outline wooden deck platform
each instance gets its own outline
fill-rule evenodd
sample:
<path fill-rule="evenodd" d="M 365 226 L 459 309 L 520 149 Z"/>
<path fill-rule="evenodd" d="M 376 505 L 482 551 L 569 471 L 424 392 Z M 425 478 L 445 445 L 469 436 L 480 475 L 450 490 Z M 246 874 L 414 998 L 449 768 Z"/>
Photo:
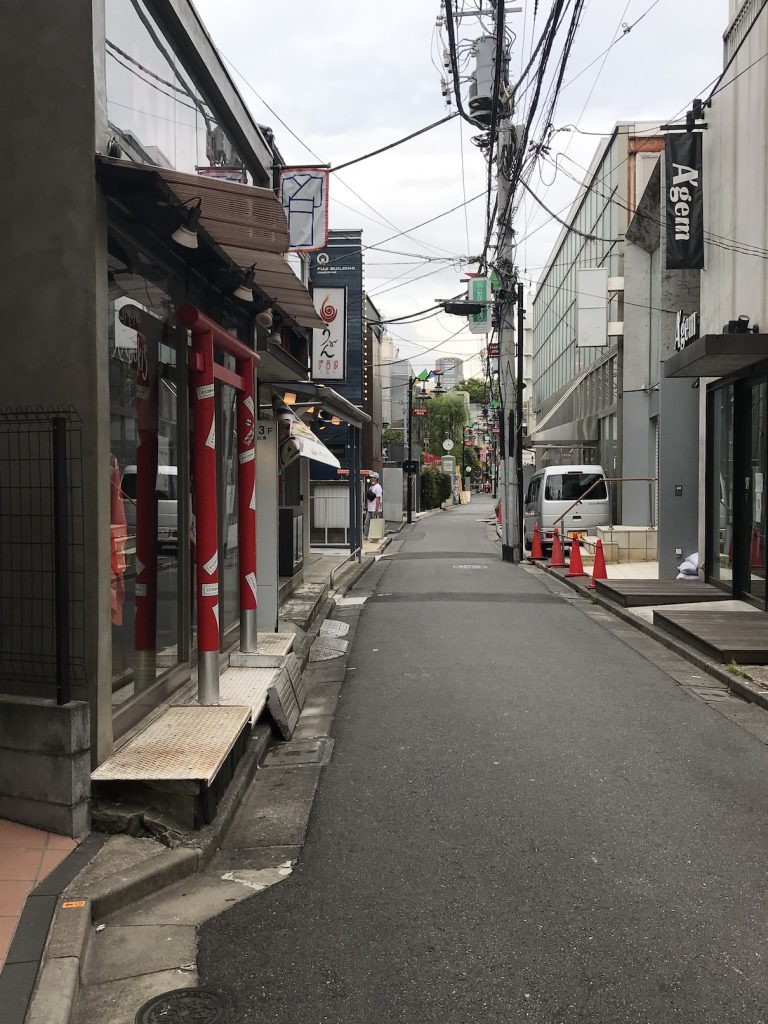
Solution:
<path fill-rule="evenodd" d="M 610 579 L 596 581 L 596 593 L 623 607 L 633 607 L 655 605 L 668 605 L 727 600 L 731 598 L 730 594 L 712 585 L 696 580 L 658 580 L 638 579 L 634 580 Z"/>
<path fill-rule="evenodd" d="M 705 654 L 714 660 L 723 663 L 735 662 L 739 664 L 768 665 L 768 615 L 757 611 L 733 611 L 727 612 L 678 610 L 672 609 L 654 612 L 654 625 Z"/>

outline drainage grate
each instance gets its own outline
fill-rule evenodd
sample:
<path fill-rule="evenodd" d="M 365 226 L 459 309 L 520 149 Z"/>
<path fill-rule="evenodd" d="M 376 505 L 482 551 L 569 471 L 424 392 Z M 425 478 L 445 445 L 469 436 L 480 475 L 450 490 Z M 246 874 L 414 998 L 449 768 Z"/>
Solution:
<path fill-rule="evenodd" d="M 325 619 L 320 628 L 320 633 L 324 636 L 330 636 L 343 637 L 349 634 L 350 624 L 339 620 Z"/>
<path fill-rule="evenodd" d="M 309 661 L 313 662 L 329 660 L 340 657 L 347 652 L 349 646 L 349 642 L 337 636 L 321 632 L 313 642 L 310 648 L 309 657 Z"/>
<path fill-rule="evenodd" d="M 264 759 L 262 768 L 277 767 L 281 768 L 294 766 L 315 765 L 325 765 L 329 763 L 334 744 L 334 739 L 327 737 L 320 737 L 315 739 L 303 740 L 297 740 L 272 747 Z"/>
<path fill-rule="evenodd" d="M 191 1024 L 218 1024 L 227 1020 L 229 1007 L 225 997 L 213 991 L 199 988 L 185 988 L 171 991 L 151 999 L 138 1010 L 135 1019 L 135 1024 L 168 1024 L 175 1021 Z"/>

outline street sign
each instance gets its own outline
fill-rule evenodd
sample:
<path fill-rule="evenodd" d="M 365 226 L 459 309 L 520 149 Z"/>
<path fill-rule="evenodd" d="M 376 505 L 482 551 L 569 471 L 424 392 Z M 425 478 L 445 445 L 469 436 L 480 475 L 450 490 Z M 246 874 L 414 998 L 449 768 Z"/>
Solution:
<path fill-rule="evenodd" d="M 449 438 L 444 440 L 442 446 L 444 450 L 449 452 L 453 449 L 454 445 L 454 441 Z"/>
<path fill-rule="evenodd" d="M 497 358 L 499 355 L 499 347 L 498 343 L 494 342 L 488 344 L 487 354 L 489 358 Z"/>
<path fill-rule="evenodd" d="M 467 299 L 471 302 L 478 302 L 484 304 L 481 312 L 471 315 L 468 321 L 468 326 L 471 333 L 488 334 L 491 329 L 491 307 L 490 303 L 491 295 L 490 280 L 486 277 L 473 277 L 469 279 Z"/>
<path fill-rule="evenodd" d="M 403 460 L 403 470 L 407 473 L 414 474 L 418 471 L 419 467 L 419 460 Z"/>
<path fill-rule="evenodd" d="M 455 470 L 455 457 L 450 455 L 441 457 L 441 466 L 442 472 L 453 475 Z"/>
<path fill-rule="evenodd" d="M 416 417 L 428 417 L 428 410 L 425 408 L 413 408 L 413 415 Z"/>

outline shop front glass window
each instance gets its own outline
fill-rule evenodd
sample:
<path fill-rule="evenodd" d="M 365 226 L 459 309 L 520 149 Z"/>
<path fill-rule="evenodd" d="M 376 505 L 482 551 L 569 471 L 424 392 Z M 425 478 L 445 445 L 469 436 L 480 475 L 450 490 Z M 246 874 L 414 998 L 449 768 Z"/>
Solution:
<path fill-rule="evenodd" d="M 734 391 L 732 385 L 715 390 L 713 397 L 713 467 L 710 498 L 714 531 L 713 543 L 713 559 L 708 574 L 713 581 L 731 585 L 733 577 L 733 504 L 734 482 L 733 449 L 734 405 Z"/>
<path fill-rule="evenodd" d="M 761 607 L 765 607 L 766 593 L 766 481 L 768 449 L 766 439 L 766 422 L 768 391 L 767 383 L 763 380 L 751 384 L 750 451 L 747 506 L 749 514 L 749 583 L 747 596 Z"/>
<path fill-rule="evenodd" d="M 156 678 L 179 662 L 179 450 L 177 416 L 179 350 L 183 353 L 187 338 L 177 327 L 165 271 L 148 255 L 126 241 L 114 239 L 110 241 L 108 284 L 109 311 L 110 463 L 111 589 L 113 704 L 117 708 L 152 685 Z"/>

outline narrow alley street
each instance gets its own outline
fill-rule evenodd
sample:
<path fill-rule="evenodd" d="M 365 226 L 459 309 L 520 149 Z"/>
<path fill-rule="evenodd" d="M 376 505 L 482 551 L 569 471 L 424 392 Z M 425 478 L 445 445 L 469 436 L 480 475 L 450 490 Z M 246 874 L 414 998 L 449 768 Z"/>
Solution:
<path fill-rule="evenodd" d="M 635 650 L 611 634 L 602 621 L 612 619 L 537 570 L 503 564 L 487 523 L 492 501 L 481 497 L 468 506 L 432 516 L 402 532 L 353 593 L 370 595 L 361 609 L 331 731 L 336 743 L 329 765 L 322 769 L 304 846 L 292 876 L 204 924 L 198 936 L 199 984 L 225 992 L 233 1002 L 232 1023 L 267 1021 L 293 1024 L 406 1022 L 537 1022 L 755 1024 L 768 1020 L 765 866 L 768 849 L 766 806 L 767 747 L 738 722 L 682 689 L 678 681 L 641 655 L 641 635 L 633 632 Z M 332 706 L 339 686 L 327 661 L 316 685 Z"/>

